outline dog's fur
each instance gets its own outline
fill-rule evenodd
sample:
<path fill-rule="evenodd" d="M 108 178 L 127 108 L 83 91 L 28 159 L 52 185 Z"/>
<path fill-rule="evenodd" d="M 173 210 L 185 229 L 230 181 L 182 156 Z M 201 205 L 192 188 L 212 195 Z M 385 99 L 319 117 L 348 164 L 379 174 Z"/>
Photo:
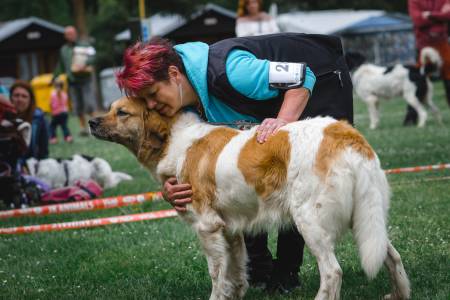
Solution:
<path fill-rule="evenodd" d="M 122 144 L 137 156 L 138 160 L 152 172 L 155 177 L 162 181 L 171 176 L 176 176 L 179 182 L 191 183 L 193 192 L 192 201 L 187 212 L 179 214 L 197 233 L 205 253 L 212 282 L 211 299 L 235 299 L 244 297 L 247 287 L 245 266 L 246 252 L 243 239 L 243 231 L 254 233 L 276 226 L 297 226 L 318 263 L 321 281 L 316 299 L 339 299 L 342 272 L 334 253 L 335 243 L 347 229 L 351 228 L 358 246 L 363 269 L 370 278 L 375 277 L 384 262 L 390 274 L 393 288 L 387 299 L 408 299 L 410 295 L 409 282 L 398 253 L 389 241 L 386 226 L 390 192 L 387 180 L 376 155 L 365 139 L 349 124 L 329 118 L 316 118 L 288 124 L 261 145 L 256 140 L 256 129 L 242 131 L 210 125 L 201 121 L 193 112 L 182 112 L 172 117 L 162 116 L 153 110 L 147 110 L 145 104 L 137 99 L 122 98 L 112 104 L 110 111 L 104 116 L 89 121 L 92 134 L 98 138 Z"/>
<path fill-rule="evenodd" d="M 74 185 L 76 181 L 81 180 L 93 179 L 105 189 L 116 187 L 122 180 L 132 180 L 131 176 L 125 173 L 119 172 L 113 172 L 111 167 L 107 161 L 98 157 L 92 158 L 80 155 L 74 155 L 71 159 L 58 160 L 53 158 L 38 160 L 31 158 L 26 161 L 27 167 L 31 175 L 42 180 L 52 188 L 57 188 Z"/>
<path fill-rule="evenodd" d="M 347 61 L 350 68 L 356 68 L 352 75 L 352 79 L 356 95 L 364 101 L 368 108 L 370 120 L 370 128 L 374 129 L 378 127 L 380 111 L 378 107 L 382 99 L 389 99 L 400 96 L 418 112 L 418 127 L 423 127 L 427 119 L 427 111 L 422 103 L 427 105 L 435 116 L 437 120 L 441 123 L 441 116 L 439 110 L 432 100 L 433 96 L 433 86 L 430 77 L 433 73 L 441 69 L 442 65 L 442 60 L 438 52 L 434 49 L 430 47 L 422 48 L 420 55 L 421 67 L 407 66 L 397 64 L 390 68 L 367 63 L 362 65 L 362 59 L 357 57 L 357 63 L 347 56 Z"/>

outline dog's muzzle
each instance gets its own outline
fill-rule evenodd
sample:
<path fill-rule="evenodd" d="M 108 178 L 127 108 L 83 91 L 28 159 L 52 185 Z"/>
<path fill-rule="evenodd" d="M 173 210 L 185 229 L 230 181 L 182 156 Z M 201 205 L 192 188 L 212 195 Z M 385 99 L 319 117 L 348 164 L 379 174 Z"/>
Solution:
<path fill-rule="evenodd" d="M 88 122 L 91 129 L 94 129 L 98 127 L 98 124 L 99 126 L 101 122 L 100 118 L 97 117 L 97 118 L 90 119 Z"/>
<path fill-rule="evenodd" d="M 91 133 L 95 133 L 96 131 L 99 127 L 101 123 L 101 118 L 98 117 L 96 118 L 91 119 L 88 121 Z"/>

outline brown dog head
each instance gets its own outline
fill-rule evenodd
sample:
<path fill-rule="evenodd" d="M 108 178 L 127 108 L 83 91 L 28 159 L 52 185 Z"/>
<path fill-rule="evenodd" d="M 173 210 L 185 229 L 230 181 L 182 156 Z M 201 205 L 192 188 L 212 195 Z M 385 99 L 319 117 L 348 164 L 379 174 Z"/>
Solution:
<path fill-rule="evenodd" d="M 170 133 L 170 129 L 176 117 L 167 117 L 160 115 L 157 111 L 147 109 L 144 101 L 134 98 L 123 97 L 113 102 L 109 111 L 106 115 L 89 120 L 91 134 L 97 138 L 121 144 L 128 148 L 138 159 L 141 163 L 148 167 L 154 167 L 159 160 L 164 156 L 164 152 L 167 146 Z"/>

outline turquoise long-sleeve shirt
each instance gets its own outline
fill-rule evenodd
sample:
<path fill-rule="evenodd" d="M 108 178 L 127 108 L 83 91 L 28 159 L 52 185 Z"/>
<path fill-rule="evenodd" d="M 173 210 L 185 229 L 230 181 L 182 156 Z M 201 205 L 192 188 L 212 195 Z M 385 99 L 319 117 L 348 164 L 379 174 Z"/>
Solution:
<path fill-rule="evenodd" d="M 182 59 L 188 78 L 199 96 L 207 118 L 211 122 L 233 122 L 243 120 L 257 122 L 258 120 L 253 117 L 237 112 L 213 95 L 209 93 L 207 86 L 207 70 L 209 46 L 201 41 L 175 45 L 175 49 Z M 243 95 L 256 101 L 262 101 L 276 97 L 279 93 L 278 89 L 269 88 L 269 60 L 258 59 L 251 53 L 247 51 L 238 49 L 234 49 L 229 54 L 226 61 L 226 71 L 229 82 L 234 89 Z M 312 93 L 315 82 L 315 76 L 311 70 L 307 67 L 305 81 L 303 87 L 307 89 Z"/>

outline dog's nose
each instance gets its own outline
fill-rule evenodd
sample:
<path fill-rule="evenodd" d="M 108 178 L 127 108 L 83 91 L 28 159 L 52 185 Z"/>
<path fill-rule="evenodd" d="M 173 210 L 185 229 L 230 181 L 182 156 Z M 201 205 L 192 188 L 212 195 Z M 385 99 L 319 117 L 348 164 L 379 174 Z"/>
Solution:
<path fill-rule="evenodd" d="M 101 122 L 100 118 L 97 117 L 97 118 L 90 119 L 88 122 L 91 129 L 95 129 L 100 123 Z"/>

